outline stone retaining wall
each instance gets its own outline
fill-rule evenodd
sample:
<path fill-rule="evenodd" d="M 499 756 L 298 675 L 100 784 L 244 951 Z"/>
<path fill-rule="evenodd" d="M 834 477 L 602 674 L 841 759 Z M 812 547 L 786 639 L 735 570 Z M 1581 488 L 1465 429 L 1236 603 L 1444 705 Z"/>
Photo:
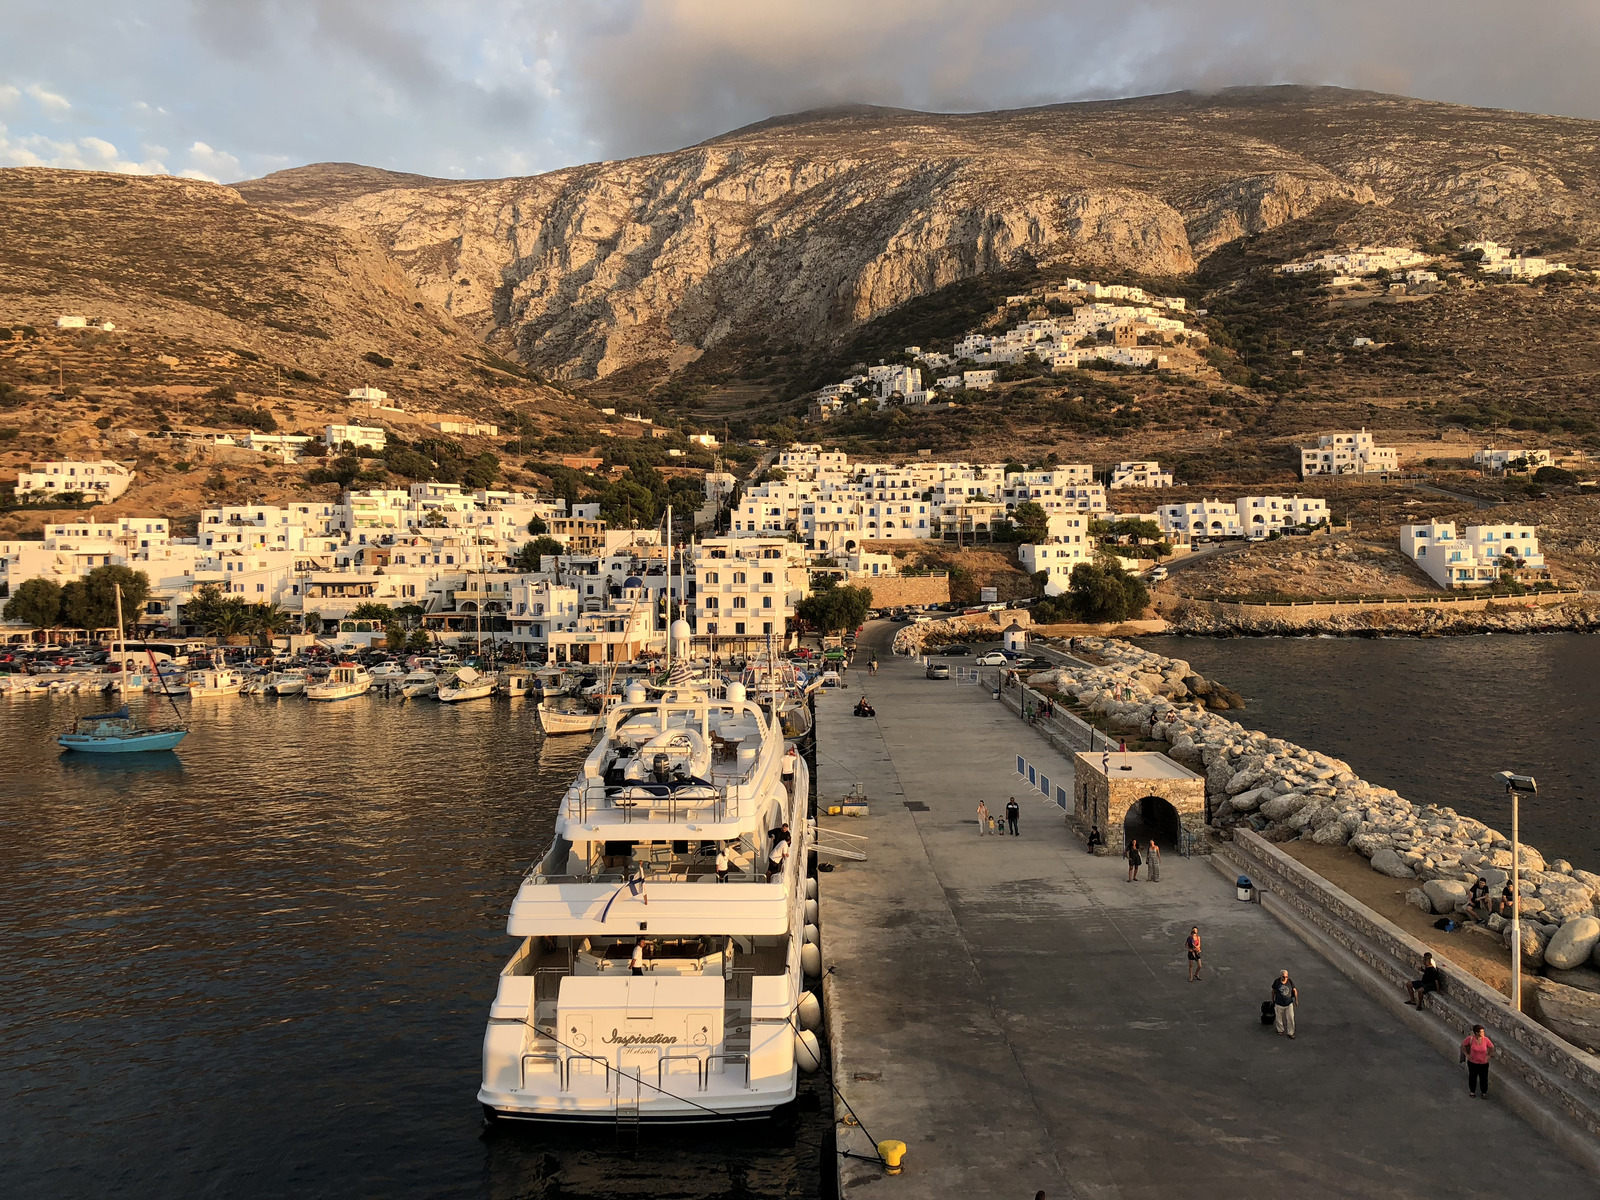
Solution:
<path fill-rule="evenodd" d="M 1577 1049 L 1527 1016 L 1510 1010 L 1506 997 L 1446 959 L 1440 965 L 1447 978 L 1446 992 L 1429 998 L 1430 1019 L 1443 1022 L 1451 1053 L 1474 1023 L 1483 1024 L 1496 1044 L 1495 1072 L 1512 1077 L 1535 1100 L 1522 1115 L 1594 1169 L 1600 1169 L 1600 1059 Z M 1231 841 L 1218 847 L 1219 854 L 1262 889 L 1269 909 L 1285 908 L 1288 925 L 1302 924 L 1358 962 L 1391 989 L 1397 1001 L 1429 948 L 1251 831 L 1239 829 Z"/>
<path fill-rule="evenodd" d="M 1384 600 L 1340 601 L 1309 601 L 1293 603 L 1258 604 L 1197 599 L 1159 594 L 1154 598 L 1159 611 L 1182 605 L 1193 606 L 1201 611 L 1229 620 L 1257 620 L 1272 618 L 1297 622 L 1322 620 L 1367 611 L 1384 612 L 1411 609 L 1441 609 L 1451 613 L 1483 612 L 1492 608 L 1506 613 L 1568 603 L 1582 593 L 1576 592 L 1555 592 L 1513 597 L 1483 597 L 1460 598 L 1443 596 L 1425 599 L 1400 597 Z"/>
<path fill-rule="evenodd" d="M 872 606 L 878 608 L 942 604 L 950 601 L 949 578 L 946 573 L 923 575 L 899 575 L 884 577 L 869 577 L 849 581 L 854 585 L 868 587 L 872 594 Z"/>

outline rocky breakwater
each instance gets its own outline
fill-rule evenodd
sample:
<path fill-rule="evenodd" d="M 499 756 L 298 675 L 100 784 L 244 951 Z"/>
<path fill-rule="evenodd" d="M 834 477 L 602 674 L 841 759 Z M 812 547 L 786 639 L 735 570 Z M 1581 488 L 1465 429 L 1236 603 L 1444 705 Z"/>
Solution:
<path fill-rule="evenodd" d="M 1371 607 L 1320 605 L 1242 605 L 1187 601 L 1162 607 L 1173 633 L 1195 636 L 1262 636 L 1329 635 L 1363 637 L 1402 636 L 1442 636 L 1496 633 L 1590 632 L 1600 630 L 1600 603 L 1588 599 L 1541 605 L 1505 599 L 1471 607 L 1459 604 L 1409 607 L 1398 603 Z"/>
<path fill-rule="evenodd" d="M 1105 664 L 1087 669 L 1066 667 L 1033 674 L 1029 682 L 1050 684 L 1112 725 L 1167 744 L 1166 754 L 1205 776 L 1212 829 L 1225 839 L 1235 827 L 1248 826 L 1274 842 L 1305 838 L 1323 846 L 1349 845 L 1385 877 L 1416 881 L 1408 901 L 1429 914 L 1463 914 L 1473 878 L 1482 876 L 1497 897 L 1512 867 L 1511 843 L 1503 833 L 1447 807 L 1416 805 L 1389 789 L 1359 778 L 1346 762 L 1245 727 L 1202 704 L 1203 697 L 1182 697 L 1177 689 L 1192 673 L 1187 664 L 1114 640 L 1085 638 L 1078 645 Z M 1554 1031 L 1593 1053 L 1600 1053 L 1600 994 L 1589 989 L 1600 985 L 1590 968 L 1600 968 L 1600 875 L 1551 859 L 1524 842 L 1519 849 L 1522 908 L 1522 961 L 1529 971 L 1554 973 L 1555 979 L 1538 981 L 1551 1002 L 1534 1011 Z M 1511 947 L 1510 922 L 1492 915 L 1487 923 Z"/>

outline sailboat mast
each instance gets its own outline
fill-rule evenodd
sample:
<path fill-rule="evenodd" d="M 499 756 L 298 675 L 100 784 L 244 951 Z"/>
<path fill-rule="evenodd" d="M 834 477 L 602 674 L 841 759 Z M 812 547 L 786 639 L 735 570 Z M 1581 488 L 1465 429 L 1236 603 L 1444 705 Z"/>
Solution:
<path fill-rule="evenodd" d="M 127 658 L 125 630 L 122 607 L 122 596 L 119 582 L 114 584 L 117 621 L 117 647 L 120 654 L 120 668 L 122 675 L 122 683 L 126 683 L 127 663 Z"/>
<path fill-rule="evenodd" d="M 665 614 L 666 634 L 666 654 L 665 661 L 669 676 L 672 664 L 672 627 L 673 623 L 672 612 L 672 507 L 669 503 L 666 510 L 666 610 Z"/>

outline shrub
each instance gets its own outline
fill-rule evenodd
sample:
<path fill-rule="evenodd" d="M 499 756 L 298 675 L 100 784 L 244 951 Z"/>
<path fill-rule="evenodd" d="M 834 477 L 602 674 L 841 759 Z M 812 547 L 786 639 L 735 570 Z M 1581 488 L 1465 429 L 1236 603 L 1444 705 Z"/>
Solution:
<path fill-rule="evenodd" d="M 369 351 L 363 355 L 363 360 L 375 366 L 386 369 L 394 366 L 394 360 L 375 351 Z"/>

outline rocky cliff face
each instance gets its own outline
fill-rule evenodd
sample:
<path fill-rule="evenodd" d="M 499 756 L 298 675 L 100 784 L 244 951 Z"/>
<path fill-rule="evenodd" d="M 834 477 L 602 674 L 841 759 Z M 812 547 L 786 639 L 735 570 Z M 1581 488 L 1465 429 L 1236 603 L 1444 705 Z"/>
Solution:
<path fill-rule="evenodd" d="M 819 343 L 908 300 L 981 273 L 1058 264 L 1105 275 L 1184 276 L 1220 245 L 1295 222 L 1331 201 L 1396 210 L 1402 226 L 1426 233 L 1459 226 L 1507 241 L 1534 229 L 1581 244 L 1600 236 L 1593 123 L 1483 111 L 1334 89 L 1279 88 L 951 116 L 855 107 L 769 121 L 682 151 L 510 180 L 445 182 L 335 166 L 298 169 L 238 187 L 248 200 L 370 235 L 396 256 L 426 299 L 541 370 L 573 378 L 602 376 L 643 362 L 679 367 L 732 333 L 758 331 L 782 343 Z"/>

